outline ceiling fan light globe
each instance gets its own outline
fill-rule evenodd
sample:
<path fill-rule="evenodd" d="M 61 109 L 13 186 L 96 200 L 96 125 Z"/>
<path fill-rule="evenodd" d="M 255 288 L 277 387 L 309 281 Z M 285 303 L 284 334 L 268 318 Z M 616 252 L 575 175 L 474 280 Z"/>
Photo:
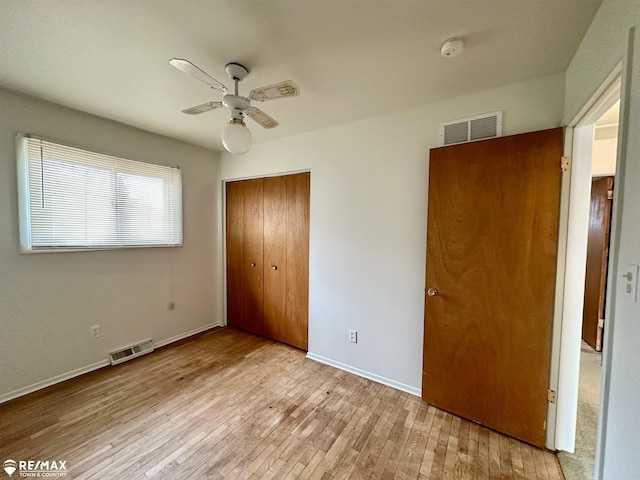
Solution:
<path fill-rule="evenodd" d="M 243 121 L 238 119 L 231 119 L 223 129 L 221 137 L 224 148 L 230 153 L 237 155 L 240 155 L 248 152 L 251 147 L 252 141 L 252 134 Z"/>

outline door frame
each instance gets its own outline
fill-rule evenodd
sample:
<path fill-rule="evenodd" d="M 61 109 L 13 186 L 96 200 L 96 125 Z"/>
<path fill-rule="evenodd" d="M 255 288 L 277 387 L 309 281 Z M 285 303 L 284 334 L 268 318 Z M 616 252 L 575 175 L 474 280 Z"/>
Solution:
<path fill-rule="evenodd" d="M 556 392 L 557 403 L 549 402 L 546 447 L 552 450 L 563 450 L 573 453 L 575 449 L 580 359 L 582 316 L 583 311 L 591 180 L 591 163 L 594 127 L 595 122 L 620 98 L 623 64 L 621 60 L 574 118 L 570 121 L 565 130 L 565 156 L 570 157 L 570 169 L 563 172 L 560 211 L 560 232 L 557 275 L 550 381 L 550 389 Z M 616 164 L 620 162 L 619 151 Z M 612 232 L 616 226 L 612 223 Z"/>
<path fill-rule="evenodd" d="M 226 239 L 227 233 L 226 229 L 227 221 L 226 184 L 230 182 L 282 176 L 304 173 L 310 173 L 310 182 L 313 174 L 310 168 L 304 169 L 278 172 L 274 172 L 237 177 L 224 178 L 220 180 L 221 189 L 220 192 L 219 203 L 220 207 L 219 216 L 221 220 L 220 226 L 221 248 L 219 252 L 221 260 L 222 290 L 220 293 L 222 301 L 222 325 L 227 327 L 227 315 L 228 311 L 227 298 L 227 248 Z M 311 197 L 309 209 L 311 214 Z M 309 234 L 311 240 L 311 224 Z"/>

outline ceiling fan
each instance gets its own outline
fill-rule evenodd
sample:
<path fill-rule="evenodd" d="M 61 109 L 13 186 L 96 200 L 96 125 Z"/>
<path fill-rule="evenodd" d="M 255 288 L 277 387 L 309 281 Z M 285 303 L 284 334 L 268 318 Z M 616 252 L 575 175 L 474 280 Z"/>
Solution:
<path fill-rule="evenodd" d="M 289 80 L 251 90 L 247 98 L 238 94 L 238 85 L 249 73 L 247 68 L 237 63 L 228 63 L 225 67 L 226 72 L 234 82 L 233 94 L 229 93 L 226 86 L 189 61 L 184 59 L 173 58 L 169 63 L 174 67 L 198 79 L 224 95 L 222 101 L 213 101 L 182 110 L 184 114 L 195 115 L 223 107 L 229 108 L 231 115 L 231 119 L 224 128 L 222 134 L 222 141 L 226 150 L 233 154 L 242 154 L 247 152 L 251 146 L 252 135 L 244 122 L 245 115 L 267 129 L 274 128 L 279 125 L 277 121 L 256 107 L 251 106 L 251 101 L 263 102 L 269 100 L 300 95 L 299 90 L 295 83 Z"/>

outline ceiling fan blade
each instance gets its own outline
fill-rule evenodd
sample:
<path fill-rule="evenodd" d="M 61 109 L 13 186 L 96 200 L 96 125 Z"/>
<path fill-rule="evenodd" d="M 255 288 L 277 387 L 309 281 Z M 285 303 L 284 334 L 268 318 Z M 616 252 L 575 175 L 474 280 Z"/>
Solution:
<path fill-rule="evenodd" d="M 280 123 L 259 109 L 253 106 L 248 109 L 245 112 L 246 115 L 266 129 L 276 128 Z"/>
<path fill-rule="evenodd" d="M 220 91 L 224 94 L 228 93 L 225 85 L 212 77 L 195 65 L 187 60 L 184 59 L 172 58 L 169 63 L 176 68 L 198 79 L 213 88 Z"/>
<path fill-rule="evenodd" d="M 192 107 L 182 110 L 182 113 L 193 115 L 199 114 L 215 109 L 223 107 L 222 102 L 211 102 Z"/>
<path fill-rule="evenodd" d="M 293 81 L 288 80 L 267 86 L 251 90 L 249 97 L 251 100 L 262 101 L 271 100 L 284 97 L 297 96 L 300 92 L 297 86 Z"/>

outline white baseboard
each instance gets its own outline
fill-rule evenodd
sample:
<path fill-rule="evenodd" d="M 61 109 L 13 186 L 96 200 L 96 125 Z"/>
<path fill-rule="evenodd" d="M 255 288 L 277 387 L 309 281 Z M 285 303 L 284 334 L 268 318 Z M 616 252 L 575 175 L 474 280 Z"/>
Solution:
<path fill-rule="evenodd" d="M 70 371 L 13 391 L 0 395 L 0 404 L 13 399 L 73 378 L 110 365 L 109 359 L 106 359 L 101 361 Z M 166 339 L 154 344 L 155 349 L 161 347 L 188 337 L 222 325 L 221 323 L 211 323 Z"/>
<path fill-rule="evenodd" d="M 107 366 L 111 363 L 106 359 L 99 362 L 70 371 L 33 384 L 7 393 L 0 396 L 0 404 L 13 399 L 53 385 Z"/>
<path fill-rule="evenodd" d="M 417 396 L 421 396 L 421 389 L 404 384 L 360 369 L 340 362 L 335 361 L 325 357 L 308 352 L 307 354 L 307 358 L 354 374 L 408 393 Z"/>
<path fill-rule="evenodd" d="M 169 344 L 183 339 L 203 332 L 213 328 L 223 326 L 223 324 L 219 322 L 205 325 L 189 331 L 179 334 L 158 342 L 154 342 L 154 348 L 159 348 Z"/>

